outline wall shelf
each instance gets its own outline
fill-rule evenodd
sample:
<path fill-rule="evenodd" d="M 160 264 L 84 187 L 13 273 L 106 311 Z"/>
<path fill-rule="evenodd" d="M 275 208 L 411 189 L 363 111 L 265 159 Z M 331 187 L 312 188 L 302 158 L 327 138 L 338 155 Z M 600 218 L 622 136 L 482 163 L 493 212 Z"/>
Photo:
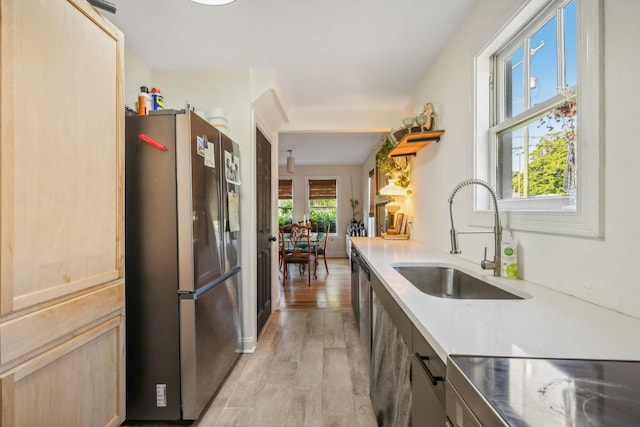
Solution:
<path fill-rule="evenodd" d="M 412 127 L 411 130 L 405 129 L 400 130 L 394 133 L 393 136 L 398 142 L 390 151 L 387 155 L 390 158 L 403 156 L 416 155 L 417 151 L 418 151 L 432 142 L 439 142 L 441 135 L 446 132 L 443 130 L 438 130 L 422 131 L 420 127 Z"/>

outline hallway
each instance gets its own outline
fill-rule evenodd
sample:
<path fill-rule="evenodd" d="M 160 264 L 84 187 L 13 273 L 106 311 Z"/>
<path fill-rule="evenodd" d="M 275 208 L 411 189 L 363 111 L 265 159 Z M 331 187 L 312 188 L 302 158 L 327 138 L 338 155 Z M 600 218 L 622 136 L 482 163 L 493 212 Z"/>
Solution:
<path fill-rule="evenodd" d="M 282 308 L 271 315 L 258 342 L 255 353 L 242 355 L 227 381 L 200 420 L 193 425 L 198 427 L 251 426 L 277 427 L 286 426 L 298 427 L 305 426 L 376 426 L 369 397 L 369 372 L 353 314 L 350 308 L 350 284 L 349 263 L 347 259 L 329 260 L 329 275 L 318 269 L 318 280 L 313 280 L 310 289 L 305 281 L 298 281 L 296 272 L 283 290 L 281 281 Z M 316 296 L 316 302 L 312 302 L 312 295 Z"/>

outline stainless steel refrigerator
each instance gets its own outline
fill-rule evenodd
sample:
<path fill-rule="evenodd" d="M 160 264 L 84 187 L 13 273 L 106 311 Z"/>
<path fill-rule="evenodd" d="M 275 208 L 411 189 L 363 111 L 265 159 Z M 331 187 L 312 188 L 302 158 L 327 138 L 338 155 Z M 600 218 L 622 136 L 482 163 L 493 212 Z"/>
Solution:
<path fill-rule="evenodd" d="M 239 292 L 240 278 L 240 237 L 238 202 L 241 188 L 239 178 L 240 153 L 237 144 L 192 112 L 168 110 L 145 116 L 127 116 L 125 123 L 126 140 L 125 161 L 125 213 L 126 335 L 126 420 L 195 420 L 223 382 L 239 355 L 240 337 Z"/>

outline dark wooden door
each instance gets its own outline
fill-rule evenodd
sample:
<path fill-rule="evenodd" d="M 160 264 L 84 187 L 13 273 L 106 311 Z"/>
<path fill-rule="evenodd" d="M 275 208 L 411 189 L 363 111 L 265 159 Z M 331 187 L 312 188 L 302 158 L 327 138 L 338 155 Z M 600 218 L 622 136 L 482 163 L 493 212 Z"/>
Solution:
<path fill-rule="evenodd" d="M 256 198 L 257 214 L 257 305 L 257 330 L 258 336 L 271 312 L 271 250 L 272 242 L 275 238 L 271 229 L 271 144 L 258 128 L 256 130 L 256 146 L 257 150 L 256 177 L 256 184 L 257 194 Z"/>

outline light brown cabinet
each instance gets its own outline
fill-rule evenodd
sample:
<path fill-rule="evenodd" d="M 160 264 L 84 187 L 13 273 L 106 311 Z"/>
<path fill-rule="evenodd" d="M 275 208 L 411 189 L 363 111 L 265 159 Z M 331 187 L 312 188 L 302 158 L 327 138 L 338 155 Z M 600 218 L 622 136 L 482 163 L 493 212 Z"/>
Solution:
<path fill-rule="evenodd" d="M 58 425 L 119 425 L 124 417 L 124 353 L 123 176 L 124 106 L 123 102 L 123 35 L 84 0 L 0 0 L 1 37 L 2 41 L 0 183 L 0 386 L 2 401 L 1 426 Z"/>

